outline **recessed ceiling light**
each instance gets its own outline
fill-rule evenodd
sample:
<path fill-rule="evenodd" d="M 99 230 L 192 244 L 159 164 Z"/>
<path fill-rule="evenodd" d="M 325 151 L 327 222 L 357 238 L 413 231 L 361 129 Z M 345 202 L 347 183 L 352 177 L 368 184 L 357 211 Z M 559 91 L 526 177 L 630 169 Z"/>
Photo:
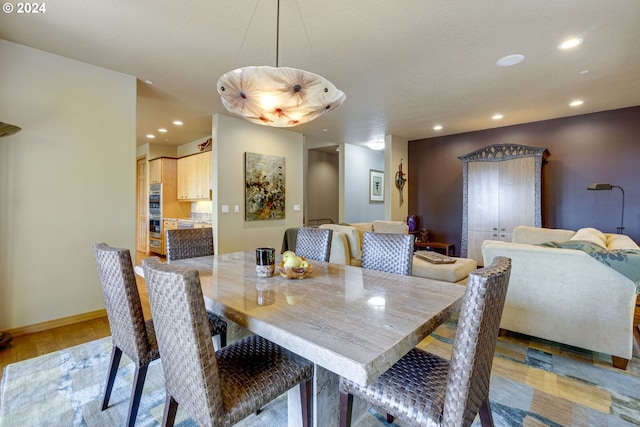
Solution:
<path fill-rule="evenodd" d="M 367 143 L 367 145 L 368 147 L 373 150 L 381 150 L 385 148 L 385 144 L 384 141 L 371 141 Z"/>
<path fill-rule="evenodd" d="M 492 117 L 493 120 L 501 120 L 503 117 L 503 115 L 501 114 L 494 114 Z"/>
<path fill-rule="evenodd" d="M 323 132 L 327 132 L 329 130 L 327 128 L 323 128 L 322 130 Z"/>
<path fill-rule="evenodd" d="M 163 128 L 160 128 L 159 127 L 158 132 L 165 133 L 167 132 L 167 129 Z"/>
<path fill-rule="evenodd" d="M 583 105 L 584 101 L 580 100 L 575 100 L 571 102 L 570 101 L 569 106 L 574 107 L 580 106 Z"/>
<path fill-rule="evenodd" d="M 148 79 L 143 82 L 148 85 L 153 85 L 153 81 L 152 81 Z"/>
<path fill-rule="evenodd" d="M 441 125 L 436 125 L 433 127 L 433 131 L 434 130 L 438 131 L 443 129 L 443 126 Z"/>
<path fill-rule="evenodd" d="M 558 49 L 569 49 L 577 46 L 583 43 L 583 39 L 579 38 L 572 38 L 564 41 L 558 45 Z"/>
<path fill-rule="evenodd" d="M 173 120 L 173 124 L 178 126 L 182 126 L 183 124 L 183 122 L 179 120 L 175 120 L 174 122 Z"/>
<path fill-rule="evenodd" d="M 512 54 L 503 57 L 498 60 L 496 64 L 501 67 L 506 67 L 515 65 L 523 61 L 525 57 L 521 54 Z"/>
<path fill-rule="evenodd" d="M 146 137 L 150 139 L 154 139 L 155 137 L 155 135 L 151 134 L 147 134 Z"/>

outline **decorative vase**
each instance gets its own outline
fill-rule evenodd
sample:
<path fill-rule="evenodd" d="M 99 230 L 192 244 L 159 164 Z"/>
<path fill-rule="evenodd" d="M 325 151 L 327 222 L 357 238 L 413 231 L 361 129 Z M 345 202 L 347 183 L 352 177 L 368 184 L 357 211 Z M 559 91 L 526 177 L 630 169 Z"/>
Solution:
<path fill-rule="evenodd" d="M 411 232 L 415 232 L 419 230 L 420 222 L 419 217 L 416 215 L 409 215 L 407 218 L 408 231 L 411 233 Z"/>

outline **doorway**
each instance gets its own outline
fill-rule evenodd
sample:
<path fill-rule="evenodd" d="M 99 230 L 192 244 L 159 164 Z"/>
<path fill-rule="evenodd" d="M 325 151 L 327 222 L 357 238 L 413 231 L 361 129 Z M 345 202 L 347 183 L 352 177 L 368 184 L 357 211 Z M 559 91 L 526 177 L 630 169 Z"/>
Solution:
<path fill-rule="evenodd" d="M 331 146 L 309 149 L 307 156 L 306 209 L 306 224 L 311 226 L 326 223 L 339 223 L 339 154 L 337 145 L 331 145 Z"/>

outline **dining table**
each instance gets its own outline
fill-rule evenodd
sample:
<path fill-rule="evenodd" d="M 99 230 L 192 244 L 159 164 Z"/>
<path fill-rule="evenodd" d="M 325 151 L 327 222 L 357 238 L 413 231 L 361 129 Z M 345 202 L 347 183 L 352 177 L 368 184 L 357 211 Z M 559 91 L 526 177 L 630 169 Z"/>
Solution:
<path fill-rule="evenodd" d="M 313 426 L 318 427 L 338 426 L 339 415 L 339 378 L 344 377 L 363 385 L 371 383 L 460 308 L 466 286 L 417 277 L 400 275 L 352 266 L 309 260 L 312 270 L 310 275 L 303 279 L 287 279 L 276 272 L 272 277 L 257 277 L 255 250 L 171 261 L 172 265 L 191 268 L 198 270 L 206 308 L 253 333 L 261 336 L 313 362 L 315 366 L 313 390 Z M 299 388 L 289 390 L 288 407 L 288 426 L 301 426 Z M 364 403 L 354 401 L 354 421 L 367 410 Z M 230 336 L 227 341 L 232 342 L 234 337 Z M 281 260 L 278 254 L 276 264 Z"/>

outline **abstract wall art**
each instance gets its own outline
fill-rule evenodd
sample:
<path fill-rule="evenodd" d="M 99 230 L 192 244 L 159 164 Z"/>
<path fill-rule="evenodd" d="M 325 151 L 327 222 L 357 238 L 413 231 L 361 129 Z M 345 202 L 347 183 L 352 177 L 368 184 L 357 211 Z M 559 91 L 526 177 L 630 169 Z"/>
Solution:
<path fill-rule="evenodd" d="M 245 152 L 245 221 L 264 220 L 272 220 L 285 219 L 285 158 L 281 157 Z"/>

